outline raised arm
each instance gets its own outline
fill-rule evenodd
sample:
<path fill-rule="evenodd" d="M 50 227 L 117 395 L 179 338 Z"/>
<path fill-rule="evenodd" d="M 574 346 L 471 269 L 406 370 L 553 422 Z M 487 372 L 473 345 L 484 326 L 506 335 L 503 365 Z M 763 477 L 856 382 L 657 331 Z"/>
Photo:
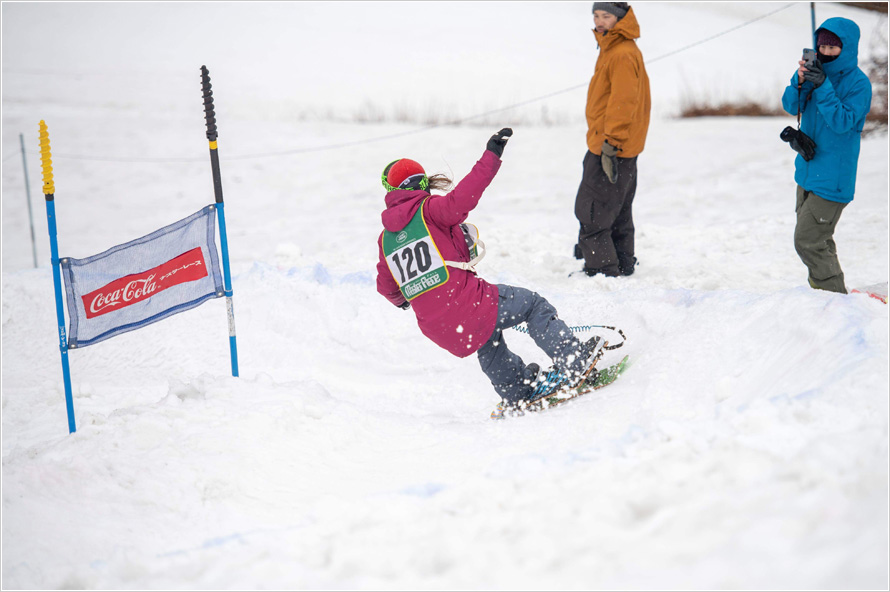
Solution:
<path fill-rule="evenodd" d="M 491 182 L 499 169 L 501 162 L 500 158 L 508 139 L 513 133 L 511 128 L 504 128 L 489 139 L 486 150 L 474 166 L 470 173 L 461 180 L 452 191 L 442 196 L 432 196 L 427 203 L 427 211 L 430 219 L 444 226 L 451 226 L 465 221 L 470 211 L 476 207 L 482 194 Z"/>

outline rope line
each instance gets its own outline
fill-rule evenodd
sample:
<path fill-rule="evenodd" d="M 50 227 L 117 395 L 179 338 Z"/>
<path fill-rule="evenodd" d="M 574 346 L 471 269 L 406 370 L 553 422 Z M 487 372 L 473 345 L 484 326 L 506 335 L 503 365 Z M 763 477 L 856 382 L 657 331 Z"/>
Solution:
<path fill-rule="evenodd" d="M 586 82 L 506 106 L 469 116 L 396 133 L 353 141 L 303 148 L 298 148 L 262 153 L 221 157 L 221 161 L 245 160 L 312 153 L 345 148 L 378 142 L 421 133 L 447 126 L 456 126 L 466 122 L 514 109 L 587 87 L 590 82 Z M 719 38 L 764 19 L 798 4 L 793 2 L 716 34 L 646 61 L 649 65 Z M 143 158 L 96 157 L 62 154 L 56 154 L 55 158 L 104 162 L 141 162 L 162 163 L 185 162 L 204 162 L 206 158 L 171 157 Z M 3 158 L 2 163 L 14 156 L 14 154 Z"/>
<path fill-rule="evenodd" d="M 660 60 L 711 41 L 749 25 L 764 19 L 797 4 L 798 3 L 789 3 L 777 9 L 719 33 L 668 53 L 660 56 L 650 61 L 650 63 L 654 63 Z"/>

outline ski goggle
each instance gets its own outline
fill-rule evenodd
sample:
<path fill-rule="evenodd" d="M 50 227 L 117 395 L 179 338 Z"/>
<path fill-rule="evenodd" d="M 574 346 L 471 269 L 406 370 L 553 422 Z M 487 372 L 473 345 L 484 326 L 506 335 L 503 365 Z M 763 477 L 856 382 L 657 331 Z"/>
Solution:
<path fill-rule="evenodd" d="M 391 167 L 402 159 L 398 159 L 388 164 L 385 168 L 381 176 L 382 184 L 387 191 L 402 190 L 426 190 L 429 186 L 429 178 L 424 174 L 418 174 L 412 175 L 403 180 L 397 188 L 388 182 L 387 177 Z"/>

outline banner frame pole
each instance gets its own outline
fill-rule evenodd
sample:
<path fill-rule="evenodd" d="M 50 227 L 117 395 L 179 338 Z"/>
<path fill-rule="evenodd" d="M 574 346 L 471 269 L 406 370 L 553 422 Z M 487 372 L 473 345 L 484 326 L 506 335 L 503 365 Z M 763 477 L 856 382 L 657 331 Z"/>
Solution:
<path fill-rule="evenodd" d="M 29 220 L 32 249 L 33 263 L 35 270 L 38 266 L 38 263 L 32 206 L 31 201 L 30 186 L 23 134 L 19 133 L 23 165 L 24 178 L 26 193 L 26 198 Z"/>
<path fill-rule="evenodd" d="M 229 329 L 229 336 L 230 354 L 232 373 L 233 378 L 239 376 L 236 335 L 234 318 L 233 295 L 229 262 L 227 237 L 224 210 L 224 202 L 221 201 L 217 203 L 217 210 L 222 256 L 228 325 Z"/>
<path fill-rule="evenodd" d="M 43 191 L 45 196 L 46 210 L 51 252 L 51 261 L 53 276 L 60 353 L 64 385 L 69 434 L 76 432 L 76 427 L 68 355 L 68 347 L 61 284 L 60 259 L 59 260 L 54 195 L 54 188 L 49 138 L 45 122 L 40 120 L 40 140 L 41 162 L 43 177 Z"/>
<path fill-rule="evenodd" d="M 222 186 L 219 162 L 217 138 L 217 131 L 210 79 L 208 69 L 202 65 L 201 70 L 203 101 L 204 99 L 205 120 L 207 129 L 206 136 L 209 142 L 211 168 L 219 229 L 221 254 L 222 258 L 227 315 L 232 376 L 239 377 L 235 322 L 230 268 Z"/>

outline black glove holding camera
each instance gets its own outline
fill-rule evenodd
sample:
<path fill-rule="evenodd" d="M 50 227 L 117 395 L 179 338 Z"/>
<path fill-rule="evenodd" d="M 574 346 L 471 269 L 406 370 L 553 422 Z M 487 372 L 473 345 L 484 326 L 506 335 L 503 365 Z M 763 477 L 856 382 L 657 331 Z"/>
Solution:
<path fill-rule="evenodd" d="M 499 158 L 502 156 L 504 148 L 509 137 L 513 135 L 513 130 L 510 128 L 504 128 L 491 137 L 486 146 L 487 150 L 494 152 Z"/>
<path fill-rule="evenodd" d="M 780 138 L 786 142 L 808 162 L 814 158 L 816 146 L 815 142 L 808 136 L 801 131 L 788 125 L 780 134 Z"/>
<path fill-rule="evenodd" d="M 805 66 L 806 70 L 803 74 L 804 81 L 808 81 L 814 84 L 814 88 L 818 88 L 825 81 L 826 75 L 821 63 L 818 59 L 807 63 Z"/>
<path fill-rule="evenodd" d="M 802 86 L 799 78 L 798 87 L 797 129 L 787 126 L 780 134 L 780 138 L 787 143 L 807 162 L 811 161 L 815 156 L 816 144 L 812 139 L 800 130 L 801 122 L 801 96 Z M 824 70 L 813 49 L 804 49 L 804 64 L 803 81 L 813 82 L 815 88 L 821 85 L 825 79 Z M 813 91 L 809 92 L 807 102 Z"/>

